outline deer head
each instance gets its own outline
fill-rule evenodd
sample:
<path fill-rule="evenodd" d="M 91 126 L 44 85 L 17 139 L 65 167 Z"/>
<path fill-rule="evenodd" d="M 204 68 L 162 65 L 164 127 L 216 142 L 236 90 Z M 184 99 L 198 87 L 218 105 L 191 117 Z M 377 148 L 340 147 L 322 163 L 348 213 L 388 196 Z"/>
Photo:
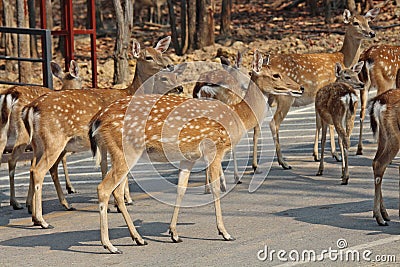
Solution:
<path fill-rule="evenodd" d="M 364 61 L 360 61 L 350 69 L 343 69 L 340 63 L 335 63 L 335 68 L 336 82 L 341 82 L 346 83 L 350 85 L 355 89 L 362 90 L 364 89 L 364 83 L 359 80 L 359 76 L 357 75 L 361 72 L 363 65 L 364 67 Z"/>
<path fill-rule="evenodd" d="M 348 29 L 348 33 L 352 35 L 352 36 L 356 38 L 357 36 L 359 39 L 368 38 L 374 38 L 375 36 L 375 32 L 370 28 L 369 23 L 371 21 L 379 14 L 380 10 L 380 8 L 376 8 L 369 10 L 364 16 L 360 15 L 354 15 L 352 16 L 350 11 L 346 9 L 343 14 L 344 23 L 351 25 L 351 28 Z"/>

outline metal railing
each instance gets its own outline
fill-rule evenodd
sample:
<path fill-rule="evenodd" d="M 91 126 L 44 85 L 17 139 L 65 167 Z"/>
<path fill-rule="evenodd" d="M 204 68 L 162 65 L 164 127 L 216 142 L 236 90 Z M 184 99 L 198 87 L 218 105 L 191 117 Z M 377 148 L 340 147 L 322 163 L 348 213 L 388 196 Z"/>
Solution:
<path fill-rule="evenodd" d="M 18 55 L 17 57 L 2 55 L 0 55 L 0 60 L 13 60 L 18 61 L 18 64 L 23 61 L 28 62 L 42 62 L 43 82 L 43 86 L 53 89 L 53 83 L 50 64 L 52 58 L 51 41 L 51 31 L 46 29 L 19 28 L 5 27 L 0 27 L 0 32 L 3 33 L 21 34 L 34 35 L 41 35 L 42 51 L 42 58 L 27 58 L 19 56 L 20 52 L 20 48 L 18 43 Z M 5 81 L 0 80 L 0 84 L 17 85 L 40 85 L 38 84 L 27 84 L 21 82 L 20 67 L 18 68 L 19 76 L 19 82 Z"/>

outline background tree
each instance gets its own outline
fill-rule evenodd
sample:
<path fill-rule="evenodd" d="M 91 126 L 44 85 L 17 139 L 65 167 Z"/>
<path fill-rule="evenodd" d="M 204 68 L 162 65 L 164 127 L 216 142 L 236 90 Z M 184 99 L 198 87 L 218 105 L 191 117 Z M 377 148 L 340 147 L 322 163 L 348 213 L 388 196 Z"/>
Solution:
<path fill-rule="evenodd" d="M 129 69 L 127 53 L 128 48 L 130 43 L 130 39 L 133 25 L 133 8 L 131 0 L 113 0 L 114 7 L 116 19 L 116 23 L 117 33 L 114 50 L 114 69 L 113 84 L 121 84 L 125 82 L 128 77 L 129 73 Z"/>
<path fill-rule="evenodd" d="M 20 28 L 29 28 L 28 5 L 27 0 L 17 0 L 17 26 Z M 18 38 L 19 53 L 21 57 L 30 58 L 30 40 L 28 35 L 20 34 Z M 21 82 L 26 83 L 30 83 L 31 79 L 31 62 L 23 62 L 25 61 L 19 63 Z"/>

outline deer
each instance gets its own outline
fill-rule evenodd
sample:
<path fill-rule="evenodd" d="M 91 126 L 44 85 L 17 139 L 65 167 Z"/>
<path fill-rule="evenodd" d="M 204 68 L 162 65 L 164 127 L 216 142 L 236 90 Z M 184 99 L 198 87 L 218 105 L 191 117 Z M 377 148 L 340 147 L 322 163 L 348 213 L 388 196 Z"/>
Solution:
<path fill-rule="evenodd" d="M 56 165 L 66 152 L 80 152 L 90 150 L 87 128 L 92 117 L 100 110 L 115 101 L 129 95 L 140 93 L 139 89 L 143 82 L 166 67 L 171 68 L 167 58 L 162 55 L 168 48 L 171 39 L 169 36 L 160 40 L 155 47 L 148 47 L 140 50 L 140 45 L 137 41 L 133 41 L 133 54 L 137 61 L 134 78 L 130 86 L 126 89 L 87 89 L 78 93 L 73 90 L 65 90 L 46 94 L 25 106 L 22 112 L 23 121 L 29 135 L 34 155 L 30 171 L 30 183 L 27 206 L 32 212 L 32 220 L 34 224 L 47 228 L 51 227 L 43 219 L 41 201 L 43 179 L 47 171 L 51 173 L 55 186 L 59 185 Z M 160 75 L 161 84 L 174 82 L 170 79 L 176 78 L 174 73 L 167 71 Z M 102 175 L 107 171 L 107 157 L 105 152 L 100 163 Z M 60 201 L 67 210 L 73 209 L 62 194 Z M 127 186 L 125 186 L 125 197 L 128 203 L 132 203 Z"/>
<path fill-rule="evenodd" d="M 220 56 L 221 64 L 223 66 L 223 70 L 214 70 L 207 72 L 201 74 L 193 90 L 193 98 L 197 98 L 216 99 L 228 105 L 239 103 L 242 100 L 244 92 L 248 85 L 249 79 L 243 74 L 247 71 L 241 67 L 242 61 L 242 56 L 239 50 L 235 58 L 235 62 L 232 66 L 229 60 L 223 56 Z M 255 172 L 257 166 L 257 146 L 259 134 L 259 126 L 254 127 L 253 144 L 253 161 L 252 165 Z M 235 149 L 232 150 L 234 165 L 234 182 L 240 184 L 241 182 L 238 172 Z M 206 171 L 205 193 L 211 193 L 208 181 L 207 173 Z M 220 182 L 226 182 L 223 177 Z"/>
<path fill-rule="evenodd" d="M 370 28 L 369 23 L 372 20 L 379 14 L 379 7 L 368 11 L 364 16 L 360 15 L 351 15 L 350 10 L 345 10 L 343 14 L 344 23 L 347 24 L 343 45 L 339 52 L 330 53 L 300 54 L 282 54 L 271 56 L 271 64 L 276 67 L 284 74 L 290 77 L 300 84 L 304 86 L 304 94 L 299 98 L 295 99 L 289 96 L 271 96 L 268 103 L 272 106 L 276 106 L 276 110 L 270 123 L 271 132 L 274 139 L 277 157 L 279 165 L 286 169 L 292 168 L 284 159 L 281 150 L 279 139 L 279 131 L 280 125 L 286 116 L 291 106 L 295 107 L 308 105 L 315 102 L 315 95 L 320 88 L 335 81 L 334 64 L 339 61 L 344 67 L 348 68 L 358 62 L 361 44 L 363 39 L 371 39 L 375 37 L 375 32 Z M 332 154 L 339 162 L 340 158 L 336 153 L 334 145 L 334 138 L 333 127 L 330 127 Z M 313 157 L 315 161 L 319 161 L 318 156 L 318 143 L 314 145 Z"/>
<path fill-rule="evenodd" d="M 152 23 L 154 18 L 156 20 L 155 22 L 160 24 L 161 22 L 161 18 L 162 14 L 161 7 L 167 4 L 167 0 L 134 0 L 134 5 L 135 17 L 139 18 L 139 22 L 142 23 L 141 12 L 144 8 L 148 8 L 149 12 L 149 15 L 150 23 Z"/>
<path fill-rule="evenodd" d="M 124 177 L 144 153 L 146 158 L 159 162 L 180 161 L 177 189 L 177 195 L 169 230 L 172 241 L 177 243 L 182 242 L 176 229 L 179 211 L 188 183 L 189 176 L 194 163 L 203 159 L 208 165 L 207 170 L 209 174 L 217 221 L 217 230 L 226 242 L 235 240 L 226 230 L 223 222 L 220 201 L 220 175 L 223 171 L 221 165 L 221 161 L 225 154 L 235 146 L 246 131 L 253 128 L 262 120 L 266 110 L 265 94 L 288 94 L 300 97 L 303 91 L 299 85 L 269 65 L 269 59 L 263 69 L 263 55 L 256 50 L 253 57 L 251 81 L 243 100 L 233 105 L 227 105 L 219 101 L 169 96 L 148 95 L 128 97 L 114 103 L 94 117 L 89 126 L 89 136 L 94 157 L 99 147 L 106 148 L 110 155 L 112 166 L 104 179 L 97 188 L 99 202 L 101 241 L 104 248 L 108 249 L 110 253 L 122 253 L 119 249 L 113 246 L 109 239 L 108 229 L 107 206 L 111 193 L 117 199 L 117 203 L 128 227 L 133 240 L 139 245 L 147 244 L 136 230 L 122 200 L 122 184 Z M 189 107 L 195 107 L 197 115 L 183 112 Z"/>
<path fill-rule="evenodd" d="M 319 168 L 317 173 L 317 177 L 323 174 L 324 168 L 324 150 L 325 146 L 327 129 L 328 125 L 334 125 L 339 137 L 339 144 L 341 152 L 343 158 L 342 163 L 342 185 L 347 185 L 349 180 L 348 159 L 348 152 L 350 145 L 350 137 L 354 124 L 355 117 L 358 104 L 358 95 L 356 90 L 364 90 L 364 84 L 359 79 L 358 75 L 361 71 L 365 62 L 361 61 L 349 69 L 342 69 L 341 63 L 336 63 L 335 67 L 336 81 L 319 89 L 316 95 L 315 107 L 316 113 L 316 129 L 322 128 L 321 147 L 321 154 Z"/>
<path fill-rule="evenodd" d="M 382 93 L 391 88 L 400 88 L 398 80 L 400 79 L 399 75 L 400 69 L 400 46 L 386 45 L 373 45 L 361 54 L 360 60 L 373 63 L 373 66 L 370 70 L 364 69 L 360 76 L 361 80 L 365 82 L 370 78 L 369 86 L 364 90 L 360 96 L 361 100 L 360 123 L 360 131 L 356 155 L 363 155 L 362 135 L 363 131 L 363 123 L 365 119 L 368 95 L 369 91 L 373 90 L 377 90 L 377 95 Z"/>
<path fill-rule="evenodd" d="M 18 203 L 15 194 L 15 188 L 14 177 L 16 164 L 21 155 L 23 154 L 29 142 L 29 136 L 25 129 L 21 116 L 22 108 L 37 98 L 54 90 L 45 87 L 34 86 L 14 86 L 2 92 L 0 96 L 0 108 L 2 115 L 0 126 L 0 151 L 3 151 L 7 143 L 8 137 L 8 133 L 11 131 L 15 132 L 16 136 L 16 140 L 8 161 L 10 189 L 10 205 L 16 210 L 24 208 Z M 82 89 L 82 81 L 79 75 L 79 65 L 73 60 L 71 60 L 69 70 L 66 74 L 56 62 L 51 62 L 51 71 L 54 76 L 61 80 L 62 84 L 61 90 L 68 89 Z M 62 160 L 65 176 L 67 193 L 74 193 L 75 191 L 69 178 L 66 163 L 66 156 Z"/>
<path fill-rule="evenodd" d="M 378 145 L 376 153 L 372 163 L 375 191 L 374 195 L 373 216 L 378 224 L 381 226 L 387 226 L 390 219 L 390 217 L 385 207 L 382 194 L 381 186 L 384 174 L 387 167 L 397 154 L 400 147 L 399 141 L 400 135 L 400 131 L 398 126 L 399 122 L 400 102 L 400 88 L 390 89 L 376 96 L 369 101 L 368 106 L 370 118 L 370 124 L 374 137 L 377 137 Z"/>

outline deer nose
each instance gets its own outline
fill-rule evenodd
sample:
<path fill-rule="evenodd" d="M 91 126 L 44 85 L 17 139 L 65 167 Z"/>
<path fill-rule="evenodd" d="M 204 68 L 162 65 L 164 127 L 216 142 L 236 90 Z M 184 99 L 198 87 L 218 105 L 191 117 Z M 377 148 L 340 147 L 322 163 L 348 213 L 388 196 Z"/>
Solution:
<path fill-rule="evenodd" d="M 300 86 L 300 89 L 303 94 L 304 92 L 304 86 Z"/>
<path fill-rule="evenodd" d="M 371 31 L 370 33 L 369 31 L 369 35 L 372 39 L 373 38 L 376 36 L 375 32 Z"/>
<path fill-rule="evenodd" d="M 169 64 L 165 67 L 170 71 L 173 71 L 174 69 L 174 65 L 173 64 Z"/>

